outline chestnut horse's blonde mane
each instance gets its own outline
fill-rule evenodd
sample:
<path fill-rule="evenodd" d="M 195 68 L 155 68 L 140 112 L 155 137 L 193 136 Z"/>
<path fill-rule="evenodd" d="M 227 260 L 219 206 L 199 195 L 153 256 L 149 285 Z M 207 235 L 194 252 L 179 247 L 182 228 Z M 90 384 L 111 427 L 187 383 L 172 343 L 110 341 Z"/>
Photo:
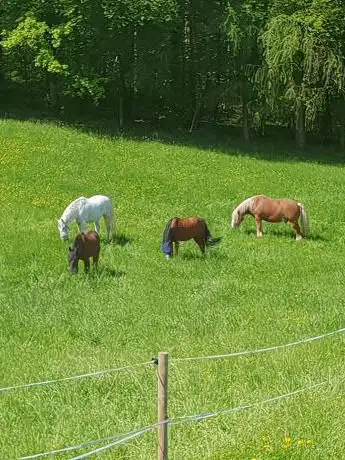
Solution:
<path fill-rule="evenodd" d="M 259 195 L 257 195 L 246 199 L 237 206 L 234 210 L 232 214 L 232 219 L 231 226 L 233 227 L 238 224 L 239 217 L 251 210 L 250 209 L 251 203 L 253 199 L 254 198 Z"/>

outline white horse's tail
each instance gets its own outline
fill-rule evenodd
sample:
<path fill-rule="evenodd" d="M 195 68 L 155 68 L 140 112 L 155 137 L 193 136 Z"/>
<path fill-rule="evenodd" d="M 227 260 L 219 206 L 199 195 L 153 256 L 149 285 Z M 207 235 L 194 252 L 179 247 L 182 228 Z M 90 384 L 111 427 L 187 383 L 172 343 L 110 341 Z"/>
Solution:
<path fill-rule="evenodd" d="M 110 201 L 110 205 L 108 211 L 106 215 L 107 228 L 108 234 L 109 239 L 111 240 L 113 236 L 114 230 L 115 232 L 116 222 L 116 216 L 114 208 L 111 202 Z"/>
<path fill-rule="evenodd" d="M 114 232 L 115 232 L 116 222 L 116 215 L 115 210 L 112 206 L 110 218 L 111 231 Z"/>
<path fill-rule="evenodd" d="M 309 231 L 309 222 L 307 214 L 305 208 L 302 203 L 297 203 L 300 209 L 301 227 L 302 232 L 303 236 L 307 236 L 307 235 Z"/>

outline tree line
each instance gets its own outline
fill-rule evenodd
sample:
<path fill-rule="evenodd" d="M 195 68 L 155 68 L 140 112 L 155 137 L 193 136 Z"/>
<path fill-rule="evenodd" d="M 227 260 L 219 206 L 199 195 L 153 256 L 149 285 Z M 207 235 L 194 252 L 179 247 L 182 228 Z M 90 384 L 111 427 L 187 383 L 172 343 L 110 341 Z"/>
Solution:
<path fill-rule="evenodd" d="M 264 134 L 268 126 L 282 126 L 293 130 L 298 147 L 304 147 L 309 132 L 323 139 L 335 139 L 344 148 L 345 141 L 345 0 L 25 0 L 7 0 L 0 5 L 0 89 L 2 101 L 19 99 L 32 106 L 47 107 L 55 111 L 104 113 L 121 128 L 136 119 L 153 120 L 165 119 L 193 131 L 201 121 L 239 125 L 246 141 L 254 134 Z"/>

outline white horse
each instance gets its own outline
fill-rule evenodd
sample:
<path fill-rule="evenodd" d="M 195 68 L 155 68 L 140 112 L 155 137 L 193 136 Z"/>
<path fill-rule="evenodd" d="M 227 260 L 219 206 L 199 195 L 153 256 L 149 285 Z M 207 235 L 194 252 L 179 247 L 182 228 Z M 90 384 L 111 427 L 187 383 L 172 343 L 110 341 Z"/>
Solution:
<path fill-rule="evenodd" d="M 88 222 L 94 222 L 96 232 L 99 233 L 100 229 L 100 218 L 103 216 L 105 220 L 107 231 L 108 240 L 111 241 L 115 225 L 115 218 L 114 209 L 111 201 L 107 196 L 99 195 L 95 195 L 90 198 L 80 197 L 70 203 L 64 211 L 61 217 L 57 222 L 61 240 L 68 240 L 70 228 L 69 224 L 74 221 L 77 222 L 80 232 L 87 232 Z"/>

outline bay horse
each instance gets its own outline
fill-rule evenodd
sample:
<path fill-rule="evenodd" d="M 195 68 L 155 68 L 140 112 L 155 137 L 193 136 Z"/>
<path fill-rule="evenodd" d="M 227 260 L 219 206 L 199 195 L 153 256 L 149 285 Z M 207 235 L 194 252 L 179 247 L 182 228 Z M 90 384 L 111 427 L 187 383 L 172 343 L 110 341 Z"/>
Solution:
<path fill-rule="evenodd" d="M 296 240 L 301 240 L 302 236 L 307 236 L 309 227 L 308 218 L 305 208 L 302 203 L 289 199 L 275 199 L 262 195 L 256 195 L 245 200 L 236 207 L 232 214 L 231 228 L 238 227 L 243 221 L 245 216 L 249 214 L 255 218 L 258 239 L 262 237 L 262 220 L 273 223 L 277 223 L 281 222 L 290 223 L 296 235 Z M 301 223 L 301 228 L 298 222 L 300 217 Z"/>
<path fill-rule="evenodd" d="M 100 219 L 103 215 L 106 224 L 108 241 L 111 242 L 115 224 L 115 218 L 114 209 L 111 200 L 107 196 L 101 195 L 96 195 L 89 198 L 83 197 L 83 196 L 76 199 L 67 206 L 57 224 L 61 240 L 67 240 L 69 236 L 70 228 L 69 224 L 74 221 L 77 222 L 80 232 L 86 232 L 88 227 L 88 222 L 94 222 L 95 230 L 98 234 L 100 230 Z"/>
<path fill-rule="evenodd" d="M 90 231 L 85 233 L 83 232 L 77 235 L 74 241 L 72 249 L 70 246 L 69 249 L 68 260 L 71 273 L 78 273 L 78 264 L 79 260 L 83 260 L 85 273 L 89 272 L 90 262 L 89 260 L 92 256 L 94 268 L 96 267 L 98 262 L 100 250 L 100 241 L 98 233 L 94 231 Z"/>
<path fill-rule="evenodd" d="M 186 241 L 192 239 L 197 243 L 203 255 L 206 247 L 218 244 L 222 238 L 213 238 L 204 219 L 199 217 L 193 217 L 183 218 L 175 217 L 170 219 L 166 225 L 163 235 L 161 247 L 162 252 L 165 254 L 167 259 L 171 258 L 174 252 L 176 257 L 178 255 L 179 243 L 181 241 Z M 173 243 L 175 250 L 173 252 Z"/>

